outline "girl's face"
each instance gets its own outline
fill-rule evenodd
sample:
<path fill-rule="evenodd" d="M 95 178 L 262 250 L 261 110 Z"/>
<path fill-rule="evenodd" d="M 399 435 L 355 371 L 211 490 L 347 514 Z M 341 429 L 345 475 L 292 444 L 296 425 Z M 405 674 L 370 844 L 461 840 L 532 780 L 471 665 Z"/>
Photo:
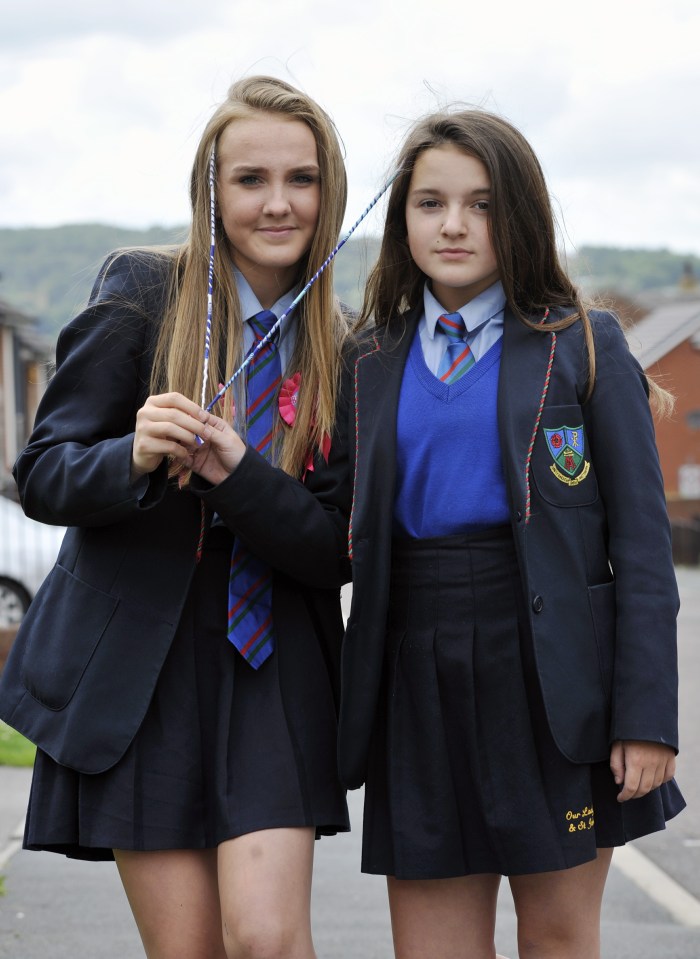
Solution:
<path fill-rule="evenodd" d="M 490 237 L 488 208 L 491 183 L 486 168 L 481 161 L 450 143 L 424 150 L 416 162 L 407 194 L 405 213 L 409 249 L 416 264 L 430 279 L 433 295 L 447 311 L 456 311 L 494 283 L 499 278 L 497 262 Z"/>
<path fill-rule="evenodd" d="M 268 308 L 297 281 L 299 260 L 309 251 L 319 218 L 320 202 L 320 175 L 315 137 L 306 123 L 274 114 L 260 113 L 250 117 L 233 121 L 225 128 L 219 139 L 217 173 L 217 206 L 228 241 L 229 251 L 234 264 L 245 276 L 263 307 Z"/>

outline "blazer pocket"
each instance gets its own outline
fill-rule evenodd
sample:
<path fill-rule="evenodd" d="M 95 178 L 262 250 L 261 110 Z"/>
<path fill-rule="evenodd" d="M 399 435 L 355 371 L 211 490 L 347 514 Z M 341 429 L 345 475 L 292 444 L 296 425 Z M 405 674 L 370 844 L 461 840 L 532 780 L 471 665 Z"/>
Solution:
<path fill-rule="evenodd" d="M 62 710 L 72 698 L 89 663 L 118 605 L 118 600 L 78 579 L 63 567 L 56 565 L 32 602 L 21 628 L 27 637 L 23 658 L 21 677 L 27 691 L 39 702 L 53 710 Z"/>
<path fill-rule="evenodd" d="M 616 619 L 616 586 L 615 581 L 587 588 L 596 641 L 603 688 L 607 696 L 611 694 L 613 678 L 615 649 Z"/>
<path fill-rule="evenodd" d="M 561 507 L 575 507 L 589 505 L 598 499 L 597 481 L 591 460 L 581 407 L 577 405 L 548 407 L 544 410 L 534 446 L 532 460 L 532 473 L 537 488 L 543 499 L 553 505 Z"/>

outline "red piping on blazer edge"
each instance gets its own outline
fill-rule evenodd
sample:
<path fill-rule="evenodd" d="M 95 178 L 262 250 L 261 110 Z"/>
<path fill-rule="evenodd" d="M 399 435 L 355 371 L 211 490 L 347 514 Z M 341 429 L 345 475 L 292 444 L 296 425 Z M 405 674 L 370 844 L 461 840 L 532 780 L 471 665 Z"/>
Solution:
<path fill-rule="evenodd" d="M 368 356 L 381 350 L 377 336 L 373 334 L 374 348 L 363 354 L 356 359 L 354 369 L 354 401 L 355 423 L 355 465 L 353 481 L 352 499 L 348 531 L 348 557 L 352 562 L 353 556 L 353 522 L 355 507 L 358 466 L 359 442 L 359 416 L 358 393 L 358 370 L 360 361 Z"/>
<path fill-rule="evenodd" d="M 551 340 L 551 345 L 546 374 L 535 422 L 526 458 L 525 471 L 526 498 L 525 505 L 525 525 L 529 524 L 531 513 L 531 499 L 530 476 L 531 461 L 535 443 L 550 382 L 557 341 L 556 331 L 550 332 Z M 545 322 L 549 315 L 549 307 L 547 309 L 541 323 Z"/>

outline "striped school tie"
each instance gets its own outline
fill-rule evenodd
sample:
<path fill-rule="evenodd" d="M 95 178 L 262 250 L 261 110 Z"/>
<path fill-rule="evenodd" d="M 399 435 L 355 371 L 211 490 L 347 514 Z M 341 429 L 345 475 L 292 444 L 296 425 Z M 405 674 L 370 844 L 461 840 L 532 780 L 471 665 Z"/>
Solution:
<path fill-rule="evenodd" d="M 253 555 L 236 538 L 233 548 L 229 583 L 228 638 L 255 670 L 269 657 L 274 647 L 272 615 L 272 571 L 268 565 Z M 254 356 L 247 368 L 247 404 L 246 417 L 248 443 L 269 460 L 272 448 L 278 390 L 281 380 L 281 364 L 278 346 L 273 336 Z M 249 320 L 255 336 L 253 348 L 264 338 L 278 318 L 270 311 L 265 310 Z"/>
<path fill-rule="evenodd" d="M 437 374 L 440 380 L 448 384 L 452 384 L 461 378 L 475 363 L 475 359 L 470 348 L 464 339 L 466 332 L 466 326 L 460 312 L 441 315 L 437 321 L 437 325 L 448 338 L 448 346 L 439 366 Z"/>

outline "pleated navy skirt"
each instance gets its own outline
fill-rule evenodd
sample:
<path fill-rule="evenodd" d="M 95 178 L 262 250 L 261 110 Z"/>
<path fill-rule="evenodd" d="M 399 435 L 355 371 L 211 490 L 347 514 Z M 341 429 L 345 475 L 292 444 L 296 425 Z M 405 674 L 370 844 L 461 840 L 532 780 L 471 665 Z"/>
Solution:
<path fill-rule="evenodd" d="M 551 736 L 536 675 L 531 636 L 510 528 L 498 528 L 474 535 L 394 542 L 390 606 L 382 700 L 372 745 L 366 785 L 362 871 L 410 879 L 446 878 L 485 873 L 516 875 L 564 869 L 595 859 L 597 847 L 615 846 L 660 829 L 686 805 L 674 781 L 640 799 L 617 803 L 618 789 L 607 764 L 573 764 L 561 754 Z"/>
<path fill-rule="evenodd" d="M 276 628 L 277 642 L 292 642 L 308 664 L 305 690 L 285 691 L 279 668 L 279 649 L 255 672 L 226 639 L 227 592 L 232 536 L 223 526 L 210 529 L 203 557 L 197 569 L 183 615 L 144 722 L 123 758 L 111 769 L 96 775 L 81 774 L 59 765 L 39 750 L 36 758 L 25 831 L 24 848 L 55 851 L 77 859 L 112 859 L 112 849 L 145 850 L 213 848 L 225 840 L 256 830 L 279 827 L 315 827 L 318 836 L 349 829 L 345 794 L 337 778 L 335 707 L 325 661 L 312 625 L 291 637 Z M 305 712 L 289 706 L 302 700 Z"/>

